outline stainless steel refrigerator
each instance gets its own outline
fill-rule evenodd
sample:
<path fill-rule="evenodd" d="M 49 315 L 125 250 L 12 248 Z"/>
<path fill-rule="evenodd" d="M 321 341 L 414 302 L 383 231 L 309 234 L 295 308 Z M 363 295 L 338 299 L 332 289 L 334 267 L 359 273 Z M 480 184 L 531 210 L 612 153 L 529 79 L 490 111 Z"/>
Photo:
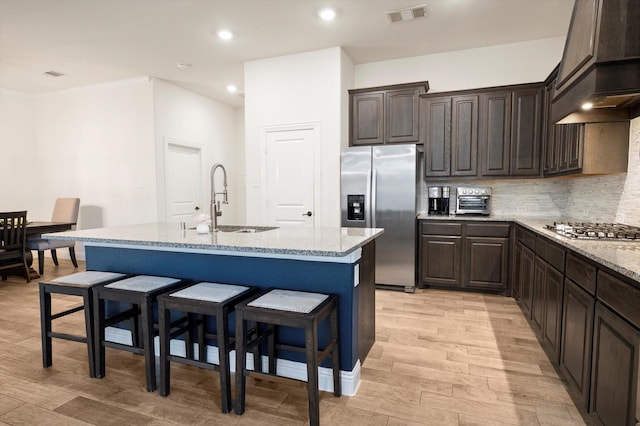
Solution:
<path fill-rule="evenodd" d="M 353 147 L 343 149 L 341 159 L 341 222 L 343 227 L 359 227 L 384 228 L 384 234 L 376 240 L 376 284 L 380 286 L 391 286 L 402 287 L 408 292 L 413 292 L 415 287 L 416 207 L 417 168 L 418 156 L 415 144 Z"/>

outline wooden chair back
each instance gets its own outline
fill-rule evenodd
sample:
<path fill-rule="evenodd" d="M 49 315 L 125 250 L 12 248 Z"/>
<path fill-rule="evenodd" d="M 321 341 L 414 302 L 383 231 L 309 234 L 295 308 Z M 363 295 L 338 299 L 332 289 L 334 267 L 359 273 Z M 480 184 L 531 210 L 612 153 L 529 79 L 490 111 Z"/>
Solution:
<path fill-rule="evenodd" d="M 27 211 L 19 211 L 15 212 L 0 212 L 0 270 L 22 266 L 26 272 L 27 268 L 25 259 L 26 233 L 27 217 Z"/>

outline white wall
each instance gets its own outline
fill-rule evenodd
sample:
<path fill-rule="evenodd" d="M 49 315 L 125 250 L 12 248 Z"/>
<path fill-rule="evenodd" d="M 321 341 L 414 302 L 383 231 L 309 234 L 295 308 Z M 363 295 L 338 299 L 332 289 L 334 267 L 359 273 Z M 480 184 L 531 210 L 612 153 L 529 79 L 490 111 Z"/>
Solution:
<path fill-rule="evenodd" d="M 26 210 L 32 197 L 31 189 L 33 184 L 32 177 L 33 173 L 28 171 L 33 162 L 33 157 L 35 153 L 36 138 L 35 129 L 33 125 L 34 117 L 34 105 L 33 96 L 7 90 L 0 88 L 0 211 Z M 33 214 L 28 213 L 30 219 Z M 26 186 L 20 183 L 29 183 Z"/>
<path fill-rule="evenodd" d="M 262 193 L 265 184 L 261 182 L 262 168 L 260 150 L 260 128 L 271 126 L 305 123 L 320 123 L 320 149 L 319 168 L 315 176 L 316 182 L 321 184 L 319 199 L 315 206 L 316 226 L 339 226 L 340 220 L 339 186 L 340 182 L 340 149 L 345 132 L 344 126 L 348 126 L 348 118 L 345 103 L 345 81 L 350 80 L 350 61 L 339 47 L 255 61 L 245 62 L 245 128 L 247 199 L 247 223 L 259 224 L 263 221 Z"/>
<path fill-rule="evenodd" d="M 354 88 L 371 87 L 427 80 L 430 85 L 429 93 L 468 89 L 543 81 L 560 61 L 564 46 L 565 37 L 556 37 L 480 48 L 463 50 L 355 65 Z"/>
<path fill-rule="evenodd" d="M 153 93 L 151 84 L 146 77 L 135 79 L 57 92 L 35 97 L 36 150 L 31 158 L 37 172 L 29 175 L 29 186 L 32 190 L 27 205 L 32 219 L 49 219 L 56 197 L 80 197 L 81 205 L 78 229 L 157 221 L 155 153 L 153 137 Z"/>
<path fill-rule="evenodd" d="M 166 220 L 166 207 L 164 189 L 164 154 L 165 138 L 175 139 L 197 145 L 202 147 L 202 190 L 200 207 L 203 213 L 209 213 L 210 193 L 210 170 L 213 164 L 222 163 L 227 171 L 229 198 L 229 204 L 222 206 L 222 215 L 218 222 L 222 224 L 235 224 L 242 220 L 244 211 L 240 200 L 244 200 L 244 185 L 242 177 L 243 162 L 242 149 L 236 141 L 236 126 L 237 112 L 234 108 L 181 88 L 161 79 L 153 79 L 154 93 L 155 141 L 157 150 L 158 178 L 158 210 L 160 220 Z"/>

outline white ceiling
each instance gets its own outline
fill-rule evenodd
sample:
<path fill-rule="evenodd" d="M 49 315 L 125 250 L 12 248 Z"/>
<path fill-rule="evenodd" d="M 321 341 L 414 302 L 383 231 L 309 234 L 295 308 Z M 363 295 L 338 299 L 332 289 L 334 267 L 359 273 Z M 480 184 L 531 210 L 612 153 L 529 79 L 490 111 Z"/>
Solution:
<path fill-rule="evenodd" d="M 231 83 L 243 91 L 243 63 L 247 61 L 337 46 L 341 46 L 355 64 L 566 35 L 574 0 L 0 0 L 0 87 L 33 94 L 148 75 L 168 80 L 180 86 L 233 106 L 243 105 L 242 95 L 226 93 L 226 86 Z M 427 18 L 391 24 L 387 20 L 385 11 L 426 4 L 429 14 Z M 320 21 L 315 13 L 325 5 L 337 9 L 337 19 L 330 23 Z M 231 29 L 237 37 L 227 43 L 219 40 L 215 33 L 222 27 Z M 49 70 L 61 71 L 65 76 L 56 78 L 44 75 Z M 177 69 L 178 62 L 193 64 L 188 70 Z"/>

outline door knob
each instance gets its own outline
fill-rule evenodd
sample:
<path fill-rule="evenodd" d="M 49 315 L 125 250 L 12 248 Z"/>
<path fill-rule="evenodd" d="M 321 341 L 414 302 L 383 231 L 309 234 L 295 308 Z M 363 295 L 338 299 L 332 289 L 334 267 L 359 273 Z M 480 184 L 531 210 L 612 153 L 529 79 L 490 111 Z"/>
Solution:
<path fill-rule="evenodd" d="M 308 216 L 308 217 L 312 216 L 312 212 L 310 211 L 307 212 L 302 214 L 304 216 Z"/>

